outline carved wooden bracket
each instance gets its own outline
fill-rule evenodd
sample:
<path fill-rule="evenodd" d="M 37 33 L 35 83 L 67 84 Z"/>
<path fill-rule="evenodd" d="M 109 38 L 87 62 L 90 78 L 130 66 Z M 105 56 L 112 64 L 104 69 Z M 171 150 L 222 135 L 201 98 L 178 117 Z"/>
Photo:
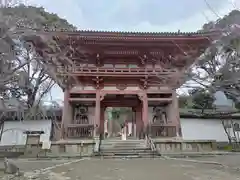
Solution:
<path fill-rule="evenodd" d="M 142 93 L 139 93 L 138 96 L 141 101 L 143 101 L 145 97 L 146 96 Z"/>
<path fill-rule="evenodd" d="M 105 93 L 101 93 L 103 94 L 100 94 L 100 100 L 101 102 L 104 98 L 106 94 Z"/>
<path fill-rule="evenodd" d="M 148 59 L 148 57 L 147 53 L 144 53 L 138 56 L 138 57 L 140 60 L 140 65 L 145 65 Z"/>
<path fill-rule="evenodd" d="M 102 84 L 100 84 L 103 80 L 103 78 L 101 78 L 98 76 L 95 78 L 91 80 L 95 81 L 96 85 L 95 83 L 96 87 L 96 89 L 100 89 L 100 85 Z"/>
<path fill-rule="evenodd" d="M 98 53 L 97 52 L 96 58 L 96 62 L 97 66 L 100 66 L 101 64 L 100 58 L 100 54 Z"/>

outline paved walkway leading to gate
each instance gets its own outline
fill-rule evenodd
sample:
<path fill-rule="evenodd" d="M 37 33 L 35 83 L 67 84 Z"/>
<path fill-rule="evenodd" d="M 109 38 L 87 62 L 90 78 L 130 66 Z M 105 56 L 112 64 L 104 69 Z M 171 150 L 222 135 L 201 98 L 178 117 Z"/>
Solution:
<path fill-rule="evenodd" d="M 32 176 L 36 179 L 45 180 L 43 179 L 60 180 L 70 179 L 75 180 L 149 180 L 157 180 L 161 179 L 172 180 L 209 180 L 207 179 L 216 180 L 240 180 L 240 172 L 231 169 L 227 169 L 221 166 L 214 164 L 209 164 L 188 162 L 184 160 L 158 159 L 86 159 L 82 160 L 36 160 L 32 161 L 28 160 L 16 160 L 21 169 L 29 172 L 25 175 Z M 228 166 L 236 167 L 240 166 L 240 156 L 220 156 L 219 157 L 203 158 L 197 158 L 200 162 L 201 160 L 208 161 L 226 162 Z M 40 171 L 36 171 L 33 174 L 33 170 L 38 170 L 43 169 Z M 29 178 L 15 178 L 19 180 Z"/>
<path fill-rule="evenodd" d="M 172 180 L 207 180 L 211 178 L 211 180 L 228 180 L 226 179 L 237 180 L 240 174 L 227 171 L 228 170 L 223 170 L 220 166 L 207 164 L 191 163 L 183 161 L 156 159 L 112 159 L 110 160 L 89 160 L 70 165 L 69 170 L 67 170 L 63 167 L 56 168 L 53 172 L 58 173 L 62 173 L 64 170 L 63 176 L 68 177 L 72 179 L 97 180 L 103 179 L 114 180 L 157 180 L 161 179 Z"/>

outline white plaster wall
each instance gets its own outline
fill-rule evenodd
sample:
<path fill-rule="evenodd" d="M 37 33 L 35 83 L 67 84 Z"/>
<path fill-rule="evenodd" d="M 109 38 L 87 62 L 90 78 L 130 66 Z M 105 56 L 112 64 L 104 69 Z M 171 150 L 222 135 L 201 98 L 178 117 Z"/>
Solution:
<path fill-rule="evenodd" d="M 186 140 L 215 140 L 221 142 L 227 142 L 228 140 L 226 133 L 224 131 L 221 120 L 217 119 L 199 119 L 185 118 L 181 118 L 180 120 L 181 124 L 183 139 Z M 234 123 L 236 122 L 240 124 L 240 120 L 235 120 L 233 121 Z M 231 128 L 230 130 L 229 130 L 233 138 L 233 134 Z"/>
<path fill-rule="evenodd" d="M 51 120 L 39 120 L 37 121 L 14 121 L 4 122 L 3 132 L 2 137 L 0 143 L 0 145 L 24 145 L 26 142 L 27 135 L 23 133 L 25 132 L 23 131 L 44 131 L 44 135 L 43 133 L 40 137 L 40 141 L 49 140 L 50 138 L 52 126 L 52 124 Z"/>

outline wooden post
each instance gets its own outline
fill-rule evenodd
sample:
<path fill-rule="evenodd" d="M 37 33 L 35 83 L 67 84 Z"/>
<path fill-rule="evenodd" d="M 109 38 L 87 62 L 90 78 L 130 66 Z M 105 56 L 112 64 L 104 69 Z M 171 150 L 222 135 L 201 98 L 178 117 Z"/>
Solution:
<path fill-rule="evenodd" d="M 139 98 L 142 102 L 142 109 L 140 110 L 142 113 L 142 126 L 141 130 L 142 129 L 144 134 L 142 135 L 145 135 L 149 121 L 148 118 L 148 102 L 147 93 L 145 92 L 138 94 Z"/>
<path fill-rule="evenodd" d="M 100 126 L 100 116 L 101 114 L 100 107 L 101 109 L 100 104 L 101 100 L 100 97 L 100 93 L 98 89 L 96 92 L 96 96 L 95 109 L 95 113 L 94 128 L 94 137 L 95 137 L 97 133 L 96 132 L 98 128 L 99 130 Z"/>
<path fill-rule="evenodd" d="M 143 105 L 142 110 L 143 118 L 142 116 L 143 120 L 143 129 L 144 127 L 143 131 L 144 129 L 144 134 L 146 133 L 147 127 L 149 123 L 148 116 L 148 100 L 147 95 L 145 92 L 142 98 Z"/>
<path fill-rule="evenodd" d="M 61 138 L 64 139 L 67 137 L 67 127 L 70 122 L 69 123 L 70 117 L 68 116 L 71 116 L 70 108 L 69 97 L 70 93 L 69 95 L 69 91 L 70 90 L 66 89 L 64 91 L 64 103 L 62 113 L 61 131 Z"/>
<path fill-rule="evenodd" d="M 173 119 L 172 120 L 176 127 L 176 136 L 182 136 L 181 132 L 180 128 L 181 130 L 180 117 L 179 112 L 179 108 L 177 94 L 174 90 L 172 94 L 172 99 L 171 112 L 173 116 L 172 117 Z"/>

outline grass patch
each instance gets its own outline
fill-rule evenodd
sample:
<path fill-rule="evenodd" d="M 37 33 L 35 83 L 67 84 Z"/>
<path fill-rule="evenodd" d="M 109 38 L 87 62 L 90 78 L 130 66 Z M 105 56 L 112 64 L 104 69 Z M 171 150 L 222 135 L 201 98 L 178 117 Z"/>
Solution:
<path fill-rule="evenodd" d="M 223 150 L 228 151 L 232 151 L 233 149 L 232 145 L 226 145 L 228 146 L 224 146 Z"/>

